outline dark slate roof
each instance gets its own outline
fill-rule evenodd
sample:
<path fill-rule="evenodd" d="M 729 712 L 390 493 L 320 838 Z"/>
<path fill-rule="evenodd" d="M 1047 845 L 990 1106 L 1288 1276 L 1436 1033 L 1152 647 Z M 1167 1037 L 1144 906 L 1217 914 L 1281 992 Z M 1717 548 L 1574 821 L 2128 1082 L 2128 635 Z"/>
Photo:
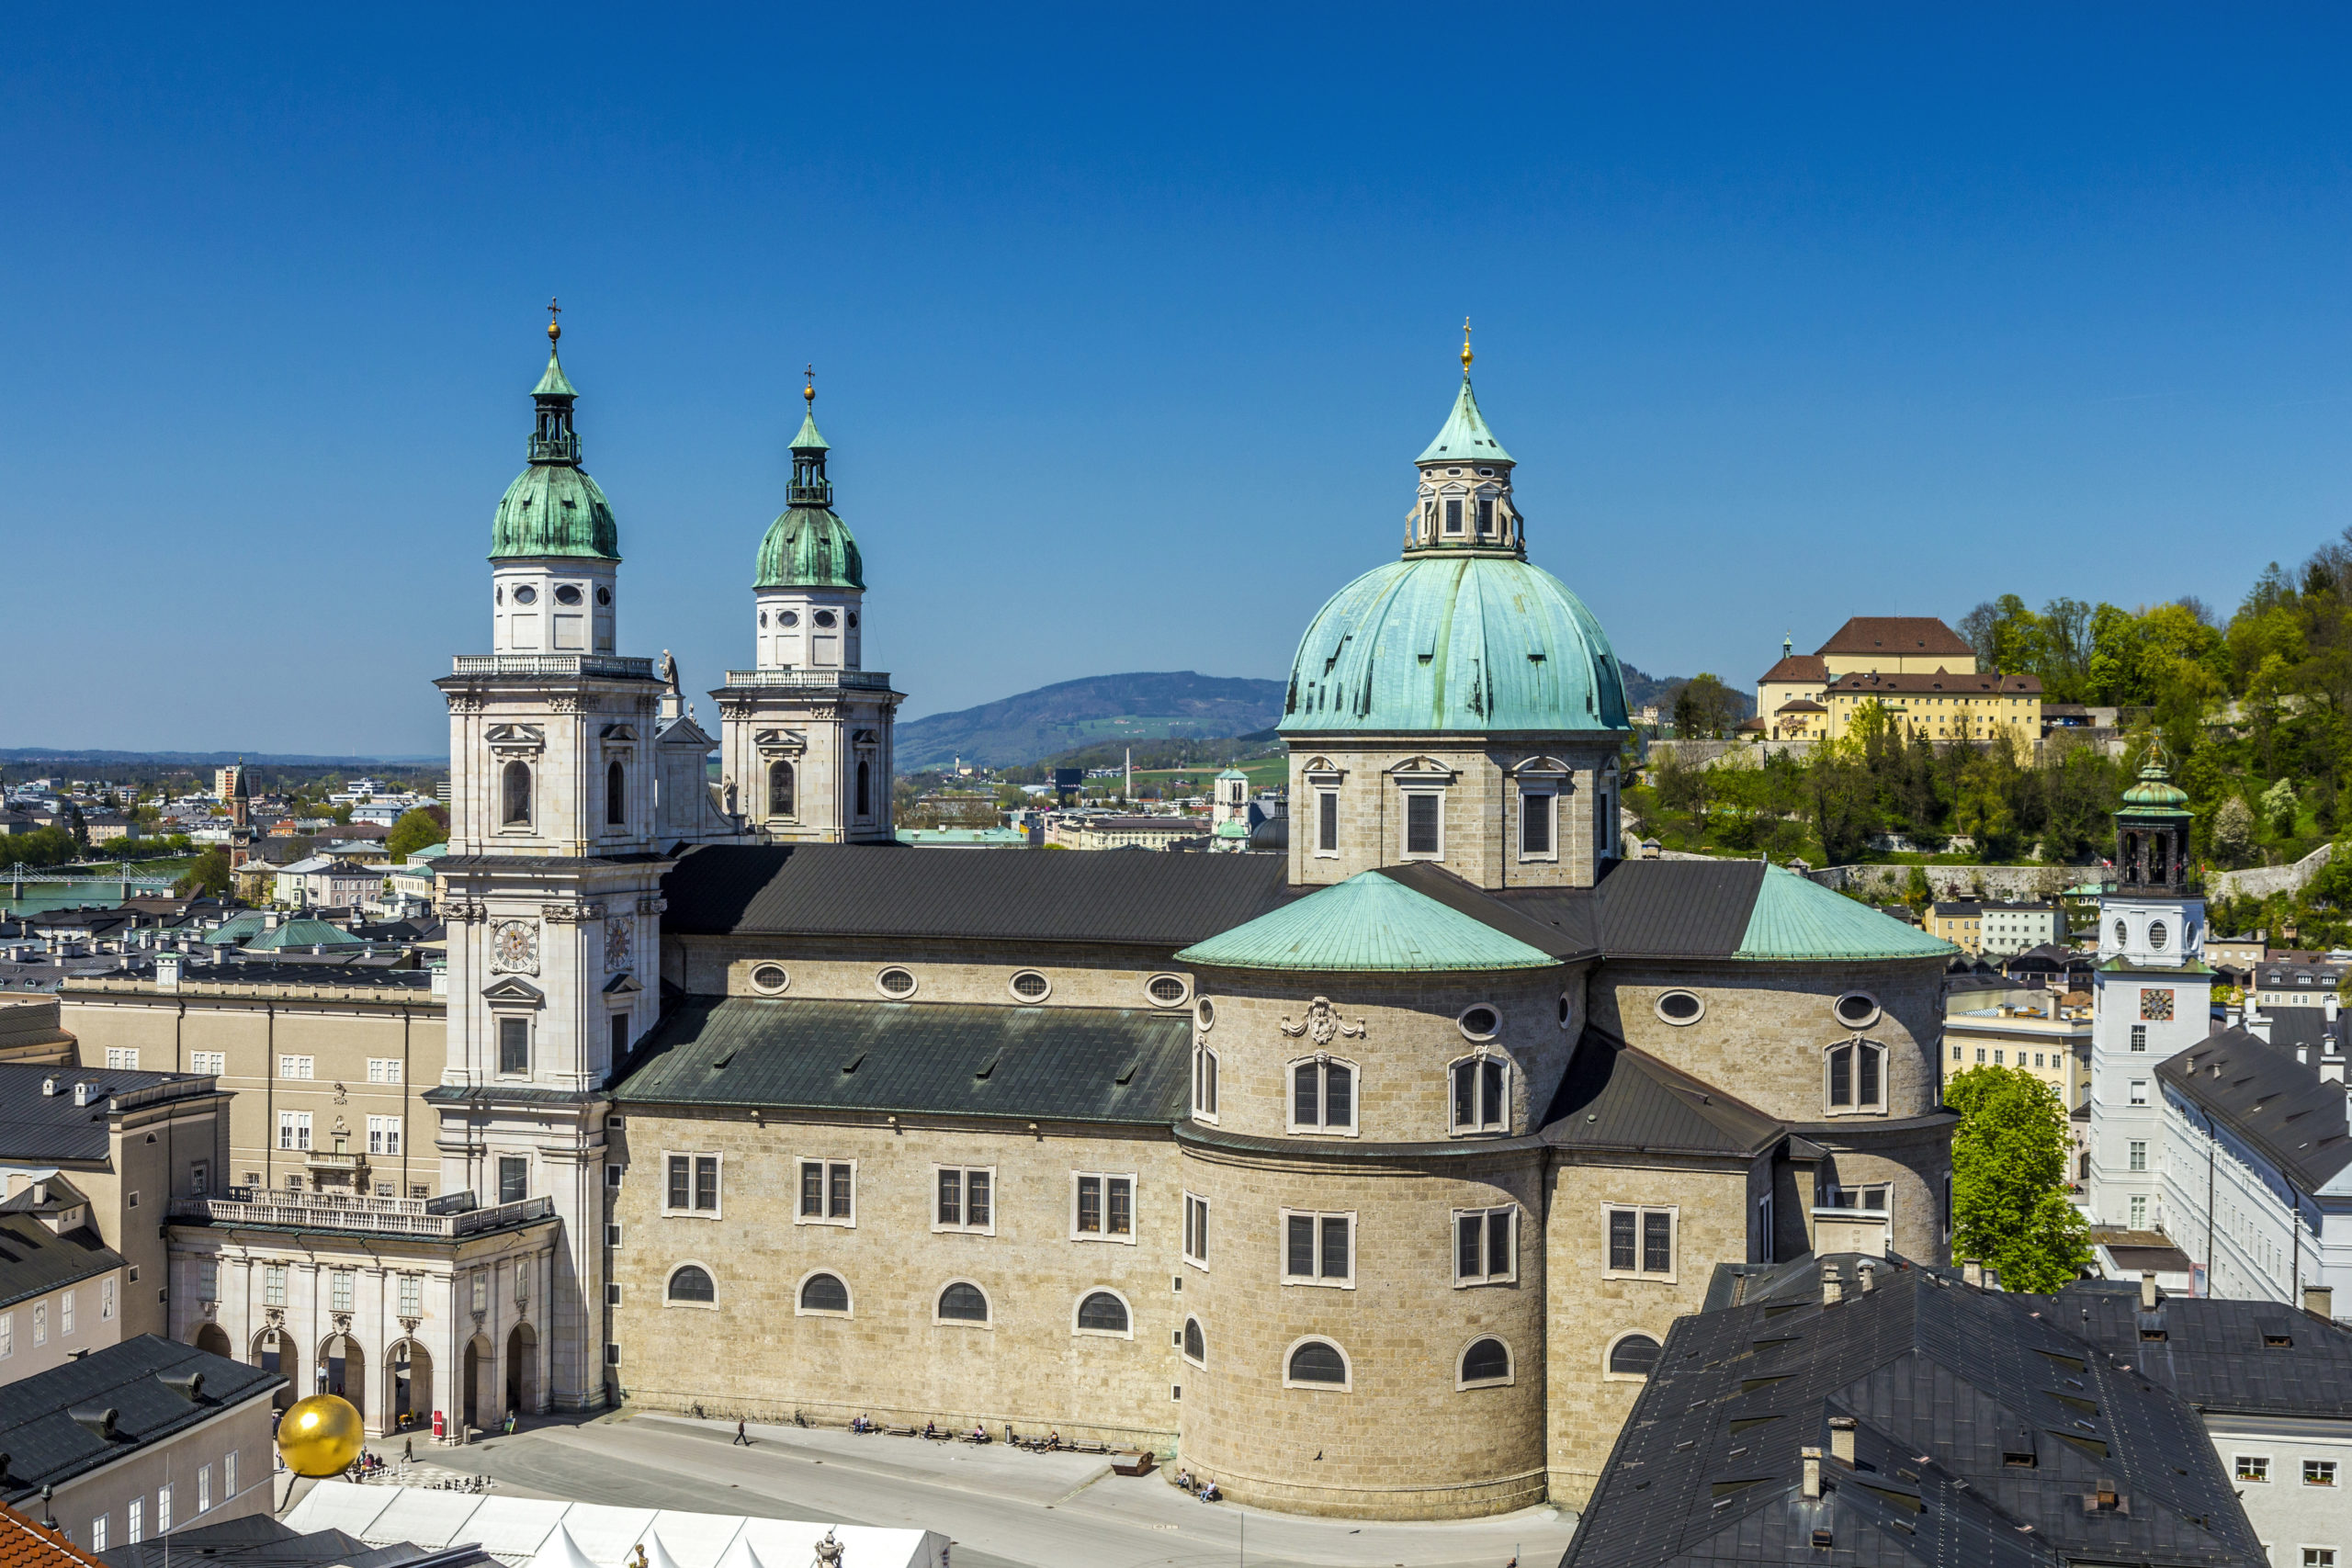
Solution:
<path fill-rule="evenodd" d="M 2324 1055 L 2341 1055 L 2343 1051 L 2341 1030 L 2331 1025 L 2324 1007 L 2278 1007 L 2262 1008 L 2262 1015 L 2270 1021 L 2269 1039 L 2273 1045 L 2292 1051 L 2295 1046 L 2322 1046 Z"/>
<path fill-rule="evenodd" d="M 1773 1118 L 1593 1028 L 1587 1028 L 1543 1122 L 1544 1141 L 1560 1147 L 1754 1157 L 1783 1137 L 1787 1129 Z"/>
<path fill-rule="evenodd" d="M 1187 1011 L 729 998 L 695 999 L 674 1010 L 648 1039 L 613 1094 L 616 1100 L 1165 1124 L 1188 1114 L 1191 1021 Z"/>
<path fill-rule="evenodd" d="M 0 1064 L 0 1160 L 37 1162 L 104 1160 L 109 1153 L 108 1098 L 179 1079 L 210 1084 L 212 1079 L 164 1072 L 76 1068 L 20 1064 Z M 96 1086 L 89 1104 L 75 1106 L 71 1087 L 80 1081 Z M 56 1080 L 57 1093 L 45 1096 L 41 1091 L 44 1078 Z"/>
<path fill-rule="evenodd" d="M 210 1420 L 225 1410 L 285 1384 L 282 1376 L 151 1335 L 142 1335 L 0 1387 L 0 1450 L 9 1457 L 0 1495 L 11 1504 L 138 1450 L 141 1447 Z M 69 1412 L 81 1407 L 112 1408 L 118 1413 L 115 1437 L 108 1438 L 76 1421 Z M 161 1381 L 160 1375 L 193 1372 L 203 1373 L 203 1387 L 194 1402 Z"/>
<path fill-rule="evenodd" d="M 2086 1280 L 2045 1299 L 2045 1314 L 2202 1410 L 2273 1416 L 2342 1418 L 2352 1412 L 2352 1331 L 2276 1302 L 2162 1296 L 2153 1312 L 2141 1310 L 2137 1284 Z"/>
<path fill-rule="evenodd" d="M 2106 1359 L 2035 1312 L 2036 1298 L 1978 1291 L 1914 1267 L 1883 1269 L 1875 1289 L 1825 1307 L 1818 1297 L 1768 1299 L 1677 1319 L 1563 1562 L 1569 1568 L 1802 1562 L 2044 1568 L 2061 1561 L 2263 1568 L 2264 1554 L 2197 1416 L 2178 1396 Z M 1857 1420 L 1855 1466 L 1825 1457 L 1823 1496 L 1802 1496 L 1802 1447 L 1829 1448 L 1832 1416 Z M 2122 1508 L 2086 1507 L 2104 1478 L 2122 1495 Z"/>
<path fill-rule="evenodd" d="M 2322 1082 L 2316 1067 L 2297 1062 L 2290 1052 L 2240 1030 L 2226 1030 L 2157 1065 L 2158 1078 L 2228 1126 L 2271 1162 L 2304 1193 L 2318 1193 L 2352 1164 L 2352 1127 L 2348 1127 L 2345 1086 Z"/>
<path fill-rule="evenodd" d="M 768 846 L 710 845 L 693 850 L 663 878 L 667 933 L 836 935 L 1124 943 L 1174 949 L 1253 919 L 1284 899 L 1287 862 L 1281 856 L 1050 852 L 979 854 L 945 847 L 832 845 Z"/>
<path fill-rule="evenodd" d="M 1762 861 L 1658 861 L 1619 862 L 1596 887 L 1600 946 L 1612 957 L 1657 956 L 1728 957 L 1741 947 L 1767 868 Z"/>
<path fill-rule="evenodd" d="M 0 1213 L 0 1308 L 124 1267 L 126 1259 L 107 1247 L 91 1227 L 82 1224 L 60 1235 L 30 1213 Z"/>

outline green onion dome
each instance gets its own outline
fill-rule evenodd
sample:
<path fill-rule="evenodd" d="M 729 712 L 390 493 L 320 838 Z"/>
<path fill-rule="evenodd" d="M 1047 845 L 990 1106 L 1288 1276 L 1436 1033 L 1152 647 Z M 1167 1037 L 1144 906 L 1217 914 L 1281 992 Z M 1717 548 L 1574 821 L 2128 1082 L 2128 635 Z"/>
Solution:
<path fill-rule="evenodd" d="M 536 557 L 567 557 L 618 561 L 617 527 L 612 508 L 596 482 L 581 468 L 578 440 L 572 425 L 575 391 L 562 369 L 552 344 L 547 369 L 533 394 L 538 415 L 529 446 L 529 466 L 513 481 L 500 502 L 494 523 L 492 559 Z M 551 340 L 559 332 L 550 324 Z"/>
<path fill-rule="evenodd" d="M 863 590 L 862 558 L 853 533 L 831 509 L 832 491 L 825 471 L 830 447 L 813 423 L 813 380 L 803 393 L 808 403 L 802 425 L 792 440 L 793 477 L 787 490 L 788 509 L 771 523 L 759 549 L 754 588 L 815 588 Z"/>

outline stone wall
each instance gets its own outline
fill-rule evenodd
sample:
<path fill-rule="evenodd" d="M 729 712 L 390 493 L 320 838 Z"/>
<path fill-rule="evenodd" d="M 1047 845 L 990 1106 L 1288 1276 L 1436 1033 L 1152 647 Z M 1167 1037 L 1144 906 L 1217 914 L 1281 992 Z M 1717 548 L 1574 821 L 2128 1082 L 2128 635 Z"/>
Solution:
<path fill-rule="evenodd" d="M 2333 843 L 2321 845 L 2290 865 L 2257 867 L 2210 874 L 2207 878 L 2208 890 L 2212 897 L 2265 897 L 2276 893 L 2296 890 L 2306 885 L 2318 871 L 2332 860 Z"/>
<path fill-rule="evenodd" d="M 1935 897 L 1939 901 L 1986 897 L 2006 900 L 2046 899 L 2100 874 L 2098 867 L 2058 865 L 1919 865 Z M 1806 873 L 1815 882 L 1841 892 L 1850 892 L 1875 902 L 1897 902 L 1904 897 L 1914 867 L 1910 864 L 1852 864 L 1824 867 Z"/>

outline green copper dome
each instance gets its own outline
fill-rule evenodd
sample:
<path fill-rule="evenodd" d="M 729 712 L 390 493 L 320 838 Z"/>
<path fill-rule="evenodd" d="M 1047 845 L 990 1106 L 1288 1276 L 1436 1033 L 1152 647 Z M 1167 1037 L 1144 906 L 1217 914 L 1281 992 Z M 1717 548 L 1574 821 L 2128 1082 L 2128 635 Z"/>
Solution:
<path fill-rule="evenodd" d="M 1301 641 L 1288 684 L 1281 732 L 1605 730 L 1628 728 L 1622 673 L 1606 635 L 1588 608 L 1557 579 L 1523 560 L 1499 555 L 1453 555 L 1400 560 L 1376 568 L 1346 585 L 1318 612 Z"/>
<path fill-rule="evenodd" d="M 582 468 L 571 408 L 577 394 L 563 372 L 552 344 L 547 368 L 534 393 L 537 420 L 529 445 L 529 466 L 513 481 L 497 507 L 491 559 L 539 557 L 567 557 L 618 561 L 617 529 L 612 507 L 596 483 Z"/>
<path fill-rule="evenodd" d="M 770 525 L 759 550 L 754 588 L 820 588 L 863 590 L 862 557 L 853 533 L 831 509 L 832 492 L 825 469 L 830 448 L 813 423 L 813 382 L 804 394 L 808 405 L 801 426 L 792 441 L 793 478 L 786 491 L 789 508 Z"/>
<path fill-rule="evenodd" d="M 2168 770 L 2160 757 L 2152 757 L 2141 769 L 2137 782 L 2124 792 L 2119 815 L 2141 816 L 2189 816 L 2187 793 L 2170 782 Z"/>

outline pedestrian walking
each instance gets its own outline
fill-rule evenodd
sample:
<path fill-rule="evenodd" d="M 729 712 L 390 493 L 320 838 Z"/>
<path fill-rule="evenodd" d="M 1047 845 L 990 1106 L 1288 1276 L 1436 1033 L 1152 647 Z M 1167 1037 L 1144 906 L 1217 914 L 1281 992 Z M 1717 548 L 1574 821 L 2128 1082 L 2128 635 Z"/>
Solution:
<path fill-rule="evenodd" d="M 746 1433 L 744 1422 L 739 1419 L 733 1443 L 748 1447 L 752 1445 Z"/>
<path fill-rule="evenodd" d="M 403 1457 L 404 1462 L 410 1462 L 413 1461 L 413 1439 L 412 1436 L 404 1443 L 404 1449 Z"/>

